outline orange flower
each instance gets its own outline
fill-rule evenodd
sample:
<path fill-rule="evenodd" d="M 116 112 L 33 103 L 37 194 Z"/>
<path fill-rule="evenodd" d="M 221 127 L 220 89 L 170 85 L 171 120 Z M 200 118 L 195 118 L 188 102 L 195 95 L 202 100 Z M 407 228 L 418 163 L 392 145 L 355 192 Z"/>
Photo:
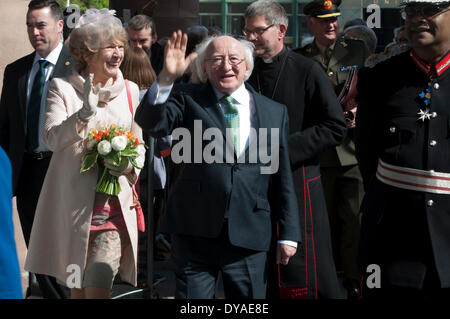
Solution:
<path fill-rule="evenodd" d="M 137 138 L 134 138 L 134 143 L 137 147 L 139 144 L 139 142 Z"/>
<path fill-rule="evenodd" d="M 109 136 L 110 132 L 109 130 L 103 130 L 103 134 L 106 136 Z"/>

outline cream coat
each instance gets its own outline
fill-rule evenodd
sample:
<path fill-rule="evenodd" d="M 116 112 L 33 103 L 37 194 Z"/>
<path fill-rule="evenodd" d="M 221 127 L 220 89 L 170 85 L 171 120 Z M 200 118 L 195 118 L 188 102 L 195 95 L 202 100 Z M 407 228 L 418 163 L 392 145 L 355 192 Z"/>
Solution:
<path fill-rule="evenodd" d="M 45 179 L 38 203 L 25 265 L 25 269 L 34 273 L 50 275 L 65 283 L 68 278 L 74 283 L 76 273 L 70 265 L 78 265 L 81 272 L 80 282 L 82 282 L 86 259 L 93 205 L 98 174 L 97 166 L 86 172 L 80 174 L 81 160 L 86 151 L 85 139 L 91 130 L 116 124 L 129 130 L 142 142 L 142 130 L 133 120 L 129 107 L 125 85 L 120 71 L 117 79 L 112 86 L 101 89 L 98 110 L 94 118 L 90 119 L 86 128 L 78 133 L 76 127 L 76 113 L 82 106 L 82 95 L 84 80 L 74 68 L 73 74 L 66 78 L 57 78 L 52 80 L 48 93 L 46 118 L 42 140 L 54 152 Z M 131 207 L 133 198 L 130 183 L 135 184 L 139 171 L 134 170 L 128 175 L 119 177 L 121 191 L 119 199 L 133 250 L 126 251 L 121 262 L 122 269 L 121 279 L 136 286 L 137 274 L 137 225 L 135 209 Z M 133 110 L 139 103 L 139 90 L 136 84 L 130 82 Z"/>

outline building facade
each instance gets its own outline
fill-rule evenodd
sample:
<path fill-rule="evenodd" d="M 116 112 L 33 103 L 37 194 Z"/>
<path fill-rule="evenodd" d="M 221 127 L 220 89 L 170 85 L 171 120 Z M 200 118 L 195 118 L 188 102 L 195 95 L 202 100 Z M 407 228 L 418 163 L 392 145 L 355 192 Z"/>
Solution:
<path fill-rule="evenodd" d="M 182 28 L 194 24 L 201 24 L 207 27 L 218 27 L 225 33 L 237 35 L 241 35 L 244 24 L 243 14 L 247 6 L 254 1 L 248 0 L 160 0 L 153 17 L 158 27 L 158 33 L 160 37 L 169 36 L 174 28 Z M 402 24 L 399 7 L 401 0 L 343 0 L 340 7 L 342 15 L 338 18 L 342 27 L 346 21 L 356 18 L 361 18 L 369 22 L 378 37 L 379 44 L 377 50 L 382 50 L 386 44 L 392 41 L 394 29 Z M 285 9 L 289 18 L 289 25 L 286 38 L 286 44 L 293 47 L 298 47 L 311 38 L 311 33 L 307 26 L 306 18 L 303 12 L 303 6 L 310 0 L 277 0 Z M 110 7 L 117 10 L 119 15 L 126 18 L 138 13 L 149 0 L 130 0 L 126 1 L 110 0 Z"/>

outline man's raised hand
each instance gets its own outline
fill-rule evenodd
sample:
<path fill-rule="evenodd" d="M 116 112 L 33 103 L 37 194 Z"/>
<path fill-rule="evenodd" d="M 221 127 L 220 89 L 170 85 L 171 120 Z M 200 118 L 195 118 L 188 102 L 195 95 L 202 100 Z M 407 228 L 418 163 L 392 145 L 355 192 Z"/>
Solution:
<path fill-rule="evenodd" d="M 197 53 L 194 52 L 185 57 L 187 41 L 187 34 L 182 34 L 181 30 L 176 31 L 178 32 L 174 32 L 172 36 L 168 41 L 165 48 L 165 57 L 163 70 L 161 72 L 158 77 L 158 84 L 161 86 L 168 86 L 174 83 L 177 78 L 182 76 L 188 67 L 192 60 L 193 60 L 197 57 Z"/>

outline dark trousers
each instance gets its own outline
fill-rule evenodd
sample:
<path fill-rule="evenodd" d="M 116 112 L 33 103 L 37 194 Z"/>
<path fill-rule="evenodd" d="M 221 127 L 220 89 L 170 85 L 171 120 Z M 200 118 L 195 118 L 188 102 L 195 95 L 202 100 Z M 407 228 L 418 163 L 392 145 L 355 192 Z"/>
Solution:
<path fill-rule="evenodd" d="M 176 266 L 176 291 L 175 298 L 180 299 L 211 299 L 215 297 L 215 289 L 219 271 L 222 275 L 225 298 L 242 299 L 264 299 L 266 294 L 267 276 L 266 266 L 267 260 L 267 252 L 255 251 L 234 246 L 229 241 L 228 236 L 227 223 L 225 222 L 220 236 L 212 239 L 180 235 L 172 235 L 172 257 Z"/>
<path fill-rule="evenodd" d="M 28 155 L 25 155 L 23 161 L 16 197 L 17 208 L 20 221 L 25 242 L 28 248 L 36 208 L 42 186 L 50 161 L 51 157 L 45 158 L 40 160 L 34 159 Z M 56 282 L 55 278 L 45 275 L 36 274 L 36 278 L 44 298 L 53 299 L 63 299 L 71 297 L 69 289 L 58 284 Z"/>
<path fill-rule="evenodd" d="M 359 280 L 360 276 L 357 265 L 357 258 L 358 244 L 360 232 L 360 207 L 364 193 L 362 179 L 357 165 L 351 165 L 340 167 L 321 167 L 322 178 L 322 182 L 328 210 L 330 225 L 330 229 L 334 256 L 337 269 L 344 271 L 344 276 L 355 280 Z"/>

